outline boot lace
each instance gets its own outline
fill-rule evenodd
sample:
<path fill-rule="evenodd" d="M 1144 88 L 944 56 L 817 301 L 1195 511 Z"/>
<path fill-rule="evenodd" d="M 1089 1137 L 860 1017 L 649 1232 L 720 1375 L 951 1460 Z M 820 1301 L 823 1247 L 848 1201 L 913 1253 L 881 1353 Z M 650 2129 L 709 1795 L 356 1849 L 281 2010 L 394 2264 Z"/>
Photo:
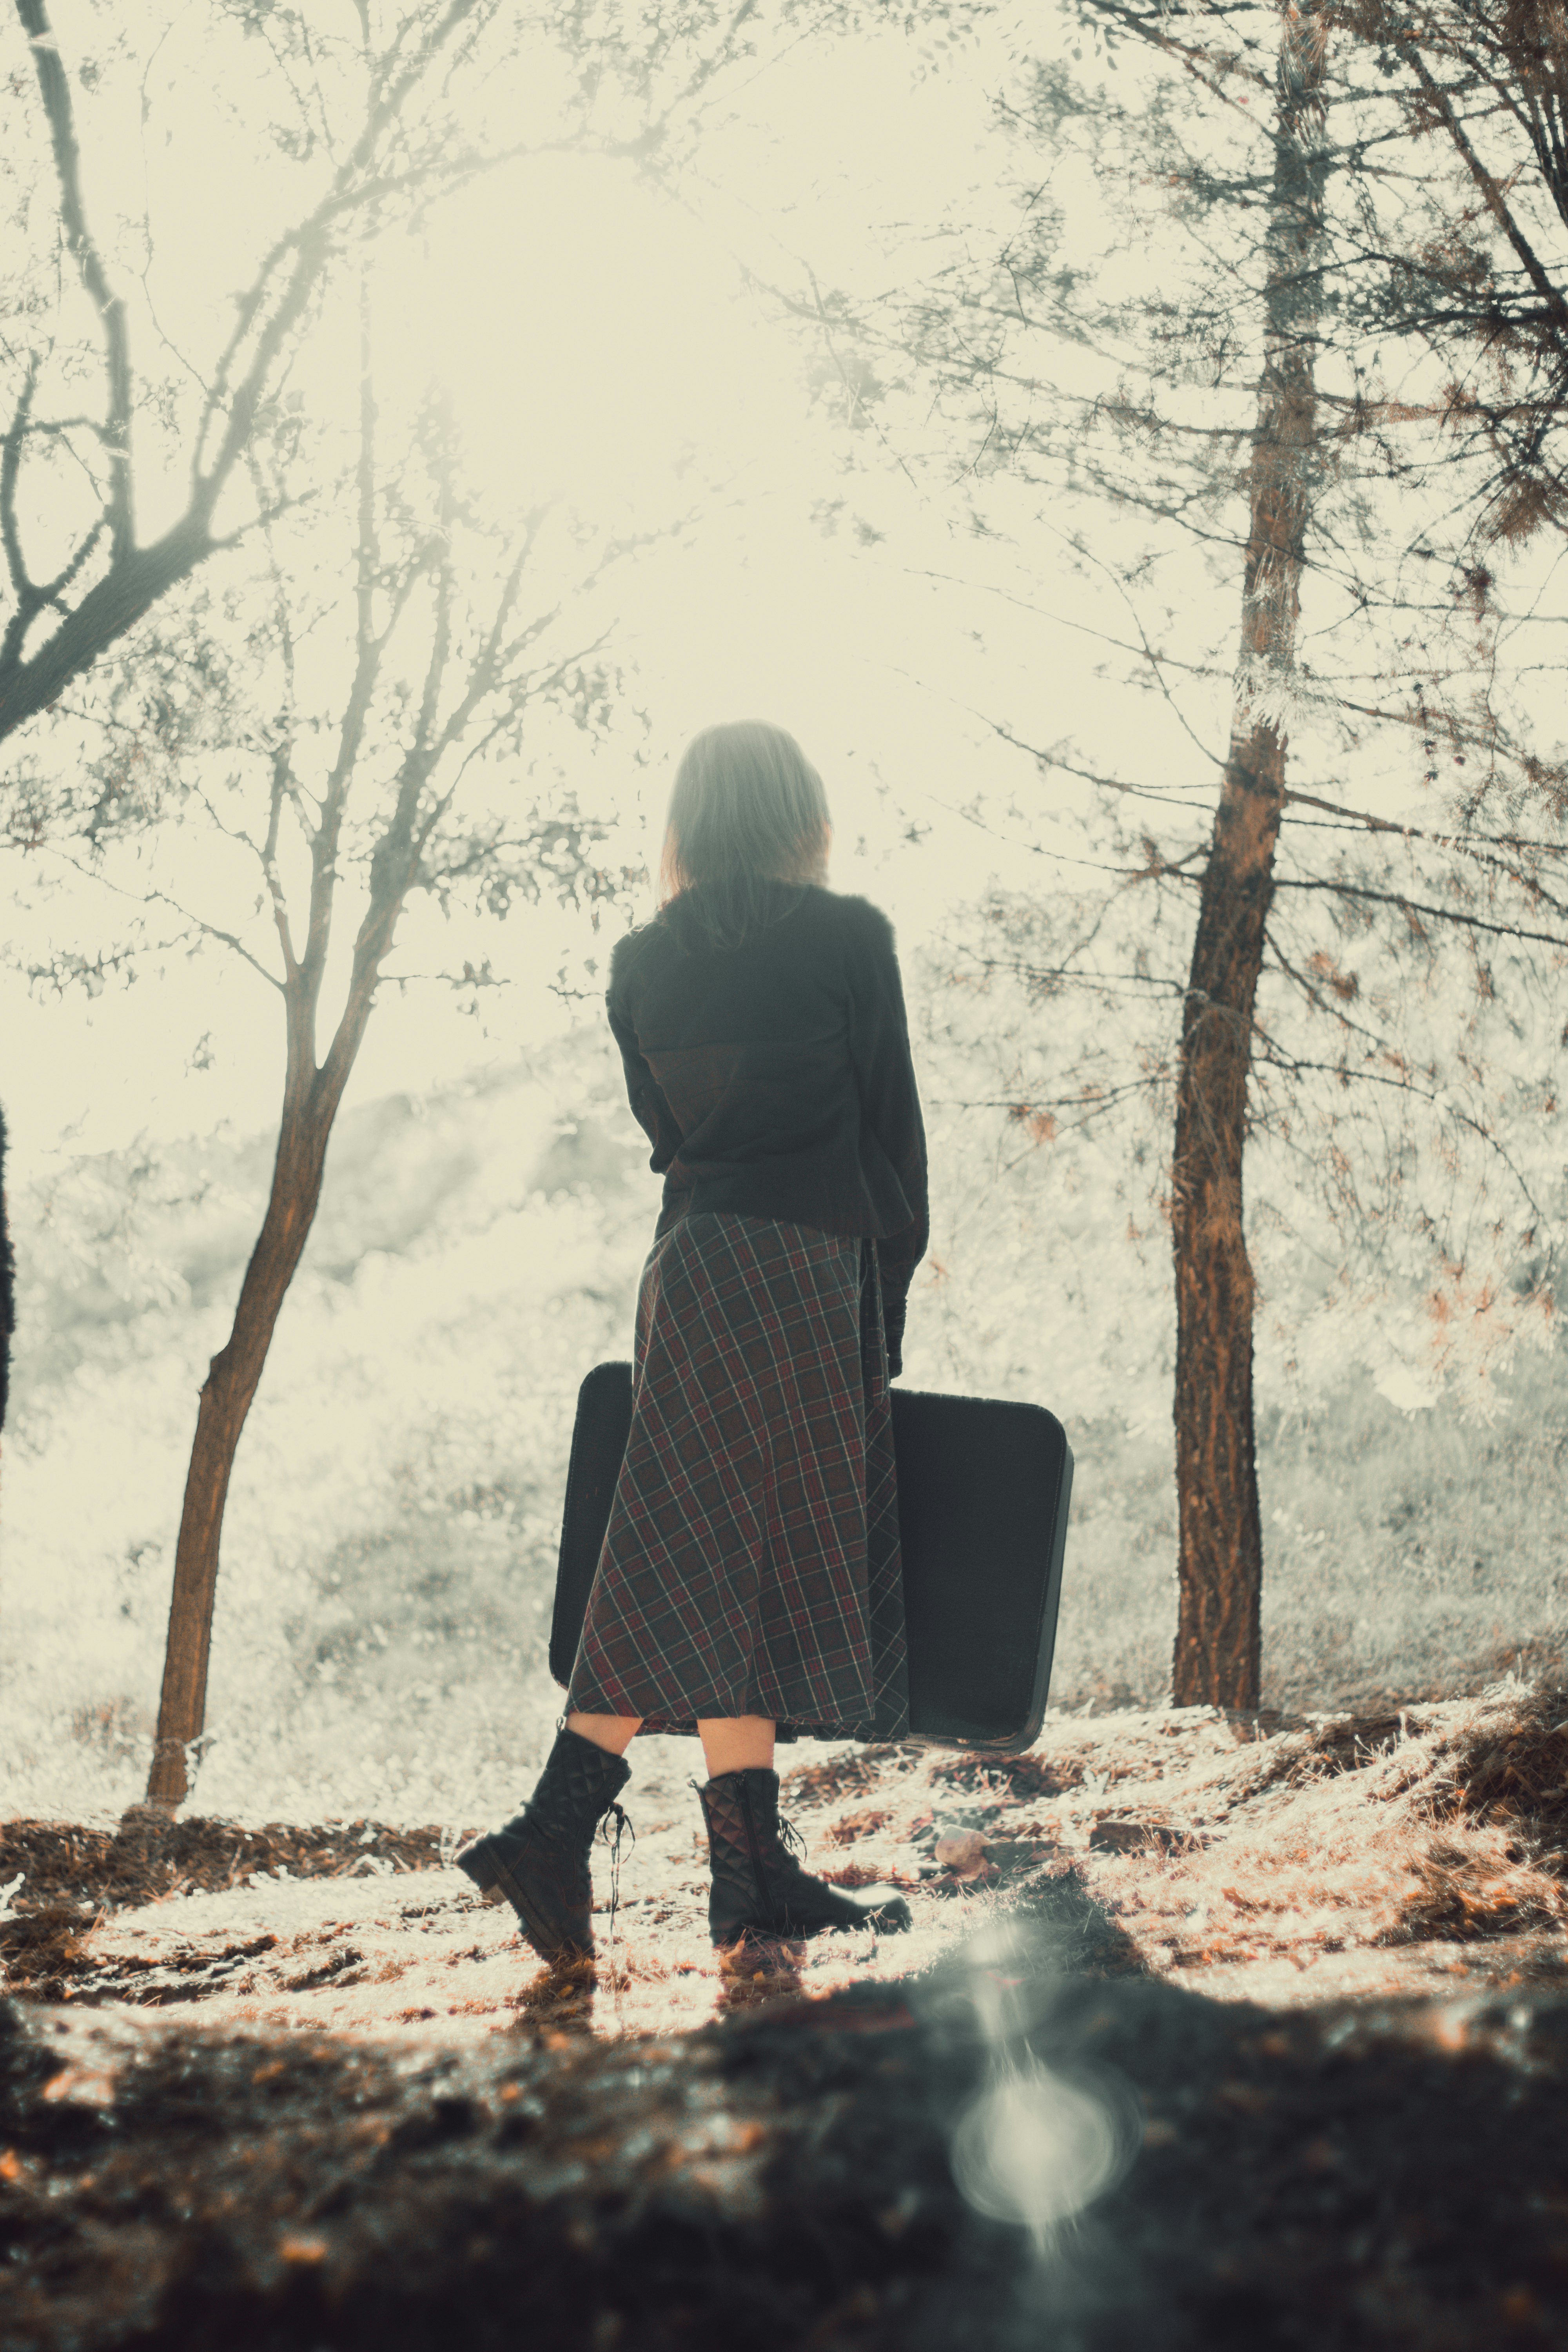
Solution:
<path fill-rule="evenodd" d="M 599 1825 L 599 1835 L 609 1849 L 611 1860 L 610 1959 L 611 1978 L 615 1981 L 615 1949 L 619 1893 L 620 1854 L 622 1833 L 630 1830 L 633 1851 L 636 1843 L 636 1831 L 623 1807 L 617 1801 L 612 1801 Z M 610 1830 L 612 1818 L 615 1823 L 614 1838 L 612 1843 Z"/>

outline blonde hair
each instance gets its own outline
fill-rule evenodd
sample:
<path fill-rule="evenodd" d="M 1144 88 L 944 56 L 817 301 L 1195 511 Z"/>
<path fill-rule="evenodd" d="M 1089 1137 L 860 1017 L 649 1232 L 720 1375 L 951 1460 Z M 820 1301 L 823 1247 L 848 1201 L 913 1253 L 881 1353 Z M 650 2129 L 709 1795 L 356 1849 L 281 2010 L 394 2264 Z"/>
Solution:
<path fill-rule="evenodd" d="M 831 819 L 823 781 L 787 730 L 755 720 L 724 723 L 707 729 L 689 742 L 678 766 L 668 807 L 660 867 L 660 909 L 687 944 L 737 946 L 750 932 L 778 917 L 778 885 L 798 886 L 825 880 Z"/>

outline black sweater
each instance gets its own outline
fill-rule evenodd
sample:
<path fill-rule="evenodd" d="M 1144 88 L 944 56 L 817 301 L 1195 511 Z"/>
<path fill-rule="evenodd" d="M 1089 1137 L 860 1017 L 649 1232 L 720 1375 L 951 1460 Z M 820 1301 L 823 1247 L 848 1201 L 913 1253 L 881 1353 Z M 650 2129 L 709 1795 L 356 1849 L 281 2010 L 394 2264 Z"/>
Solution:
<path fill-rule="evenodd" d="M 618 940 L 612 953 L 606 1010 L 623 1056 L 631 1107 L 654 1146 L 648 1166 L 666 1179 L 656 1240 L 689 1211 L 721 1211 L 768 1217 L 877 1240 L 890 1369 L 900 1370 L 908 1285 L 929 1240 L 926 1150 L 893 932 L 886 917 L 868 900 L 811 885 L 777 888 L 777 915 L 736 949 L 685 951 L 665 912 Z"/>

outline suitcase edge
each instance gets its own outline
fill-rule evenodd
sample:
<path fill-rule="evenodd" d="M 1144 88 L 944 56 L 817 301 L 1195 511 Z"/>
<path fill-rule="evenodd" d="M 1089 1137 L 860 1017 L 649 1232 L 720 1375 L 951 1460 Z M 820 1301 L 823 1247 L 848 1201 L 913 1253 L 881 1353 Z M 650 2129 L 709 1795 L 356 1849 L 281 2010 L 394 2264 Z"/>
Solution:
<path fill-rule="evenodd" d="M 1064 1433 L 1062 1475 L 1055 1514 L 1052 1548 L 1039 1619 L 1035 1683 L 1024 1724 L 1017 1732 L 998 1738 L 956 1734 L 909 1732 L 897 1743 L 983 1758 L 1009 1758 L 1028 1752 L 1039 1740 L 1048 1703 L 1075 1464 L 1071 1447 Z"/>
<path fill-rule="evenodd" d="M 629 1404 L 634 1365 L 629 1359 L 607 1360 L 591 1368 L 580 1382 L 573 1425 L 573 1438 L 569 1454 L 552 1604 L 548 1664 L 551 1677 L 563 1690 L 568 1688 L 578 1642 L 574 1638 L 562 1671 L 565 1627 L 561 1623 L 567 1531 L 572 1523 L 574 1505 L 581 1492 L 585 1452 L 584 1405 L 593 1387 L 614 1388 L 624 1374 Z"/>

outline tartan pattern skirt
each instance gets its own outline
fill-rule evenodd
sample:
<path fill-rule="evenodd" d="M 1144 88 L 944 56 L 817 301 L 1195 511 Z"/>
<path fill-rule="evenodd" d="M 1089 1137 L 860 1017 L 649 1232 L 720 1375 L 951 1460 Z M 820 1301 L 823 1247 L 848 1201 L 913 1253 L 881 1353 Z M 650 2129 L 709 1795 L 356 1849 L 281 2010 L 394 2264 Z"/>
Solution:
<path fill-rule="evenodd" d="M 873 1243 L 759 1216 L 702 1211 L 684 1216 L 655 1243 L 642 1271 L 637 1315 L 631 1428 L 567 1695 L 567 1711 L 640 1717 L 647 1731 L 694 1734 L 699 1717 L 763 1717 L 776 1721 L 779 1738 L 896 1739 L 908 1731 L 908 1693 L 895 1465 L 879 1273 Z"/>

